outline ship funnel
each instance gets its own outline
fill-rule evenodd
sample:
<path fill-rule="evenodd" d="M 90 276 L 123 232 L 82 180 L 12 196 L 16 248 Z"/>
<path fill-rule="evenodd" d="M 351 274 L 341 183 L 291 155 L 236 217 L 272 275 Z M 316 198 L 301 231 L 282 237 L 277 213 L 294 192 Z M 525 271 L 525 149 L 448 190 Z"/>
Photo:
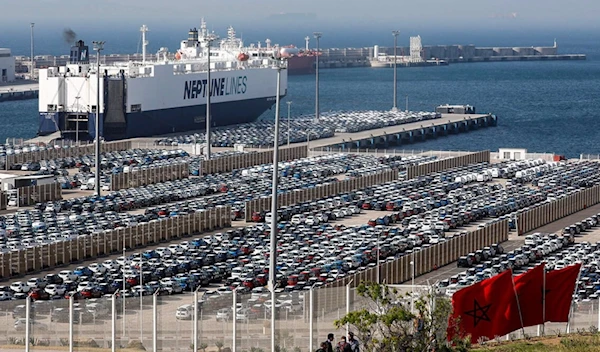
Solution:
<path fill-rule="evenodd" d="M 89 64 L 89 48 L 81 39 L 75 43 L 75 45 L 71 47 L 69 63 L 72 64 Z"/>

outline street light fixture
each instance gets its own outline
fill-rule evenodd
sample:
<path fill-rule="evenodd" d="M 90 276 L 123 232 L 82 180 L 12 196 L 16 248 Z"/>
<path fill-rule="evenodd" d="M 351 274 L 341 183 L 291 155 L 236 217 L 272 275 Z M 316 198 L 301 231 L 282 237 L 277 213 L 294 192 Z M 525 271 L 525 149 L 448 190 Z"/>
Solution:
<path fill-rule="evenodd" d="M 287 144 L 289 147 L 290 143 L 290 125 L 291 107 L 292 101 L 287 101 L 288 109 L 287 126 Z"/>
<path fill-rule="evenodd" d="M 95 128 L 95 187 L 96 195 L 101 196 L 100 177 L 100 112 L 100 53 L 103 49 L 105 41 L 93 41 L 93 50 L 97 51 L 97 70 L 96 74 L 97 82 L 97 96 L 96 105 Z"/>
<path fill-rule="evenodd" d="M 394 37 L 394 77 L 393 98 L 393 106 L 392 111 L 397 111 L 397 38 L 400 32 L 397 30 L 393 30 L 392 33 Z"/>
<path fill-rule="evenodd" d="M 278 165 L 279 143 L 280 104 L 281 88 L 281 73 L 282 69 L 286 69 L 286 61 L 282 60 L 277 60 L 274 68 L 277 70 L 276 99 L 275 124 L 274 129 L 273 171 L 272 184 L 272 194 L 271 217 L 270 248 L 269 283 L 269 288 L 271 292 L 271 351 L 275 351 L 275 347 L 276 299 L 275 295 L 276 277 L 276 258 L 277 252 L 276 250 L 277 242 L 278 202 Z"/>
<path fill-rule="evenodd" d="M 320 116 L 319 103 L 319 53 L 320 55 L 319 46 L 319 41 L 322 36 L 322 32 L 315 32 L 313 33 L 315 40 L 316 38 L 316 54 L 315 52 L 316 62 L 315 68 L 316 74 L 316 86 L 315 107 L 315 120 L 318 121 Z"/>
<path fill-rule="evenodd" d="M 211 117 L 210 110 L 212 89 L 211 88 L 212 84 L 211 83 L 210 50 L 212 42 L 219 38 L 213 33 L 212 33 L 205 36 L 204 39 L 206 41 L 207 51 L 207 82 L 208 88 L 207 92 L 206 109 L 206 160 L 211 160 Z"/>

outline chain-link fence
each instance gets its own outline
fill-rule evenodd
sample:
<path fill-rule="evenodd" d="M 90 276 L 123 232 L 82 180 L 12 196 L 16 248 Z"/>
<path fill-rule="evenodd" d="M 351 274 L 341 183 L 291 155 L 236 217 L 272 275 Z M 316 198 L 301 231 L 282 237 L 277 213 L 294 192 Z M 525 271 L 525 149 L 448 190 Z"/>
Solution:
<path fill-rule="evenodd" d="M 117 347 L 133 347 L 143 345 L 146 350 L 153 350 L 155 343 L 157 351 L 181 351 L 192 350 L 194 343 L 194 328 L 197 324 L 196 337 L 198 350 L 216 350 L 220 347 L 238 351 L 271 351 L 271 293 L 266 290 L 257 290 L 251 293 L 236 293 L 210 288 L 206 291 L 199 290 L 196 310 L 194 293 L 189 291 L 171 295 L 152 295 L 148 290 L 146 295 L 126 298 L 115 295 L 114 312 L 116 319 L 113 320 L 113 300 L 110 295 L 98 298 L 73 300 L 72 309 L 67 299 L 30 301 L 28 325 L 26 300 L 13 300 L 0 302 L 0 345 L 22 346 L 27 335 L 32 346 L 68 346 L 72 342 L 75 347 L 99 347 L 109 350 L 114 342 Z M 364 309 L 373 312 L 383 313 L 383 308 L 368 298 L 360 296 L 355 288 L 347 287 L 339 288 L 315 288 L 312 295 L 310 289 L 276 293 L 275 342 L 280 351 L 315 351 L 330 333 L 334 333 L 336 343 L 341 336 L 347 336 L 347 327 L 343 325 L 336 327 L 335 321 L 342 319 L 347 312 Z M 583 300 L 573 304 L 570 324 L 560 323 L 548 323 L 543 326 L 526 327 L 524 331 L 526 336 L 582 331 L 596 331 L 600 317 L 597 300 Z M 423 297 L 428 310 L 433 309 L 434 301 L 430 299 L 435 292 L 432 286 L 420 285 L 390 285 L 389 300 L 395 305 L 400 304 L 417 314 L 418 308 L 412 304 Z M 319 290 L 335 290 L 327 294 L 340 295 L 341 304 L 335 307 L 319 305 L 318 298 L 324 294 Z M 523 332 L 519 329 L 508 336 L 499 337 L 500 340 L 524 338 Z M 70 315 L 71 308 L 73 312 L 72 321 Z M 197 310 L 197 323 L 194 318 Z"/>

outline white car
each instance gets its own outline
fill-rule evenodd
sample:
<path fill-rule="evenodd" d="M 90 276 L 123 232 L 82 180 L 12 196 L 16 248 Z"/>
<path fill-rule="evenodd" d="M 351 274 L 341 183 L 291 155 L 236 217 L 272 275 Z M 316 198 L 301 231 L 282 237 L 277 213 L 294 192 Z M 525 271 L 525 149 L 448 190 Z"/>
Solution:
<path fill-rule="evenodd" d="M 112 260 L 108 259 L 110 260 L 106 260 L 101 264 L 107 269 L 119 269 L 121 265 L 115 260 Z"/>
<path fill-rule="evenodd" d="M 45 291 L 51 296 L 64 296 L 66 290 L 65 286 L 61 285 L 51 284 L 46 286 Z"/>
<path fill-rule="evenodd" d="M 28 285 L 32 288 L 40 288 L 42 289 L 46 287 L 47 282 L 39 278 L 32 278 L 27 281 L 27 285 Z"/>
<path fill-rule="evenodd" d="M 79 278 L 78 277 L 73 271 L 67 270 L 62 270 L 64 271 L 60 271 L 58 275 L 64 281 L 75 281 Z"/>
<path fill-rule="evenodd" d="M 92 272 L 97 273 L 104 274 L 107 270 L 108 269 L 104 266 L 100 264 L 96 263 L 91 263 L 88 267 Z"/>
<path fill-rule="evenodd" d="M 11 300 L 13 297 L 11 292 L 1 291 L 0 292 L 0 301 L 2 301 Z"/>
<path fill-rule="evenodd" d="M 27 283 L 19 281 L 20 282 L 16 282 L 10 285 L 10 289 L 16 293 L 25 293 L 29 292 L 31 288 Z"/>

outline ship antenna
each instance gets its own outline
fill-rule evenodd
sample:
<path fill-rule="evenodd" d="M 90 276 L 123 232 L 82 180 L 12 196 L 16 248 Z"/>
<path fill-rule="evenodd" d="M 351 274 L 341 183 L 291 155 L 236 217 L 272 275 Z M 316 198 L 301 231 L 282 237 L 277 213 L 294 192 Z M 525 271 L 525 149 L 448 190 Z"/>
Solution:
<path fill-rule="evenodd" d="M 142 33 L 142 63 L 145 64 L 146 58 L 146 54 L 147 46 L 149 42 L 146 39 L 146 34 L 149 30 L 147 26 L 145 25 L 141 25 L 143 26 L 139 29 Z"/>

